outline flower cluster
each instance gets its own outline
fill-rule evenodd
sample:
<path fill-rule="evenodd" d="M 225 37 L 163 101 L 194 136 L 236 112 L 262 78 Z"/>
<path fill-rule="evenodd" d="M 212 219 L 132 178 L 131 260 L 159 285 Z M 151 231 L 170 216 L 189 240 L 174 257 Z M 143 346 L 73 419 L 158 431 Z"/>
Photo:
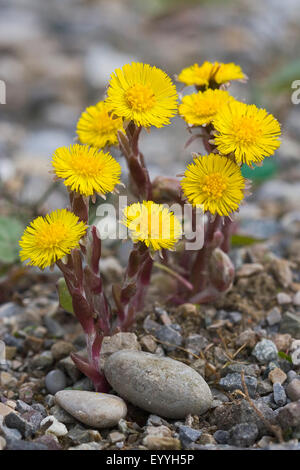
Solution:
<path fill-rule="evenodd" d="M 193 206 L 202 205 L 205 211 L 213 215 L 228 216 L 237 210 L 244 197 L 244 190 L 250 185 L 242 176 L 241 168 L 244 163 L 250 166 L 261 163 L 264 158 L 271 156 L 280 145 L 280 126 L 277 120 L 264 109 L 238 101 L 224 88 L 224 84 L 234 80 L 245 80 L 245 76 L 240 67 L 232 63 L 226 64 L 205 62 L 200 66 L 196 64 L 182 70 L 177 79 L 187 85 L 194 85 L 197 92 L 184 96 L 179 107 L 179 114 L 187 123 L 191 132 L 195 128 L 201 127 L 204 146 L 210 155 L 197 155 L 193 162 L 187 167 L 181 184 L 183 192 L 187 199 Z"/>
<path fill-rule="evenodd" d="M 86 109 L 80 116 L 77 126 L 77 143 L 68 147 L 60 147 L 52 155 L 53 176 L 64 183 L 69 195 L 69 208 L 57 210 L 45 216 L 36 218 L 26 229 L 20 241 L 20 258 L 29 264 L 44 269 L 55 264 L 62 272 L 66 290 L 71 297 L 73 310 L 84 330 L 87 340 L 88 360 L 74 354 L 72 358 L 80 370 L 93 380 L 96 390 L 106 391 L 107 387 L 105 378 L 99 368 L 99 359 L 103 337 L 130 328 L 138 311 L 142 308 L 145 294 L 150 281 L 155 252 L 159 252 L 164 264 L 155 263 L 155 267 L 173 276 L 178 281 L 178 292 L 174 292 L 176 301 L 209 302 L 230 288 L 234 275 L 234 268 L 227 254 L 229 248 L 231 215 L 239 209 L 249 186 L 242 174 L 242 165 L 259 164 L 279 147 L 280 126 L 276 119 L 265 110 L 238 101 L 229 94 L 228 87 L 232 80 L 245 81 L 246 77 L 239 65 L 205 61 L 200 67 L 197 63 L 185 69 L 178 75 L 178 81 L 195 87 L 195 92 L 184 96 L 179 104 L 175 85 L 167 74 L 156 67 L 141 63 L 126 64 L 111 75 L 105 99 Z M 117 193 L 117 186 L 121 184 L 121 165 L 112 155 L 111 146 L 117 147 L 125 158 L 129 176 L 128 189 L 137 200 L 124 209 L 121 222 L 126 226 L 133 245 L 123 279 L 119 284 L 113 285 L 111 294 L 114 304 L 110 304 L 104 290 L 100 271 L 101 235 L 95 225 L 90 225 L 90 203 L 96 203 L 98 195 L 104 198 L 110 193 Z M 144 156 L 139 148 L 139 137 L 143 128 L 149 131 L 151 126 L 158 128 L 168 125 L 177 113 L 184 119 L 192 136 L 189 141 L 201 137 L 206 151 L 205 155 L 195 154 L 192 162 L 188 164 L 182 179 L 161 176 L 151 181 Z M 191 213 L 191 224 L 198 231 L 196 214 L 199 207 L 209 216 L 205 227 L 204 246 L 182 254 L 182 244 L 176 244 L 184 236 L 181 219 L 170 208 L 161 203 L 166 201 L 183 207 L 187 200 Z M 167 257 L 166 250 L 175 252 Z"/>

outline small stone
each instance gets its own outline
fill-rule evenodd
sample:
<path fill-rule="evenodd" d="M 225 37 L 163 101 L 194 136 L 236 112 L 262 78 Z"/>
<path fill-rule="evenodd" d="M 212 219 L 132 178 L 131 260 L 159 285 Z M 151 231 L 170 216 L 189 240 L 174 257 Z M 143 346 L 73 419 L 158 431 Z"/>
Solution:
<path fill-rule="evenodd" d="M 147 420 L 147 426 L 157 426 L 166 425 L 169 423 L 159 416 L 152 414 L 150 414 Z"/>
<path fill-rule="evenodd" d="M 159 319 L 161 323 L 165 324 L 163 325 L 171 326 L 172 324 L 172 323 L 167 311 L 164 309 L 160 307 L 156 306 L 154 309 L 154 313 L 156 314 L 157 319 Z"/>
<path fill-rule="evenodd" d="M 291 296 L 283 292 L 281 292 L 277 294 L 277 301 L 280 305 L 284 305 L 292 303 L 292 300 Z"/>
<path fill-rule="evenodd" d="M 299 291 L 294 295 L 293 300 L 293 304 L 296 306 L 300 306 L 300 291 Z"/>
<path fill-rule="evenodd" d="M 21 440 L 22 438 L 22 436 L 20 432 L 16 429 L 12 429 L 0 423 L 0 432 L 6 440 L 7 442 L 13 440 Z"/>
<path fill-rule="evenodd" d="M 47 416 L 48 414 L 46 408 L 40 403 L 36 403 L 32 404 L 32 406 L 33 410 L 37 411 L 39 414 L 43 416 L 43 418 Z"/>
<path fill-rule="evenodd" d="M 222 430 L 217 430 L 214 434 L 213 436 L 217 443 L 220 444 L 227 444 L 229 440 L 230 434 L 228 431 Z"/>
<path fill-rule="evenodd" d="M 257 274 L 263 272 L 264 269 L 262 265 L 258 263 L 244 263 L 238 270 L 236 274 L 237 278 L 248 277 L 253 276 L 251 275 Z"/>
<path fill-rule="evenodd" d="M 286 403 L 287 399 L 285 391 L 283 387 L 280 383 L 276 382 L 275 382 L 273 386 L 273 398 L 275 403 L 280 407 L 284 406 Z"/>
<path fill-rule="evenodd" d="M 171 429 L 164 425 L 154 426 L 150 426 L 152 425 L 146 427 L 146 435 L 151 435 L 159 437 L 168 437 L 172 436 L 172 432 Z"/>
<path fill-rule="evenodd" d="M 6 441 L 1 435 L 0 437 L 0 451 L 5 449 L 6 445 Z"/>
<path fill-rule="evenodd" d="M 76 425 L 68 432 L 67 437 L 71 440 L 73 444 L 80 444 L 89 442 L 94 441 L 99 441 L 101 440 L 101 436 L 99 432 L 94 430 L 86 429 L 79 425 Z"/>
<path fill-rule="evenodd" d="M 158 322 L 153 321 L 150 316 L 149 314 L 145 319 L 143 325 L 144 330 L 148 333 L 153 334 L 155 337 L 155 334 L 161 326 Z"/>
<path fill-rule="evenodd" d="M 288 383 L 289 383 L 296 378 L 299 378 L 300 380 L 300 376 L 298 376 L 297 372 L 296 372 L 292 370 L 288 372 L 287 375 Z"/>
<path fill-rule="evenodd" d="M 189 414 L 201 415 L 208 410 L 212 402 L 212 395 L 208 386 L 202 377 L 194 370 L 187 365 L 169 358 L 162 357 L 139 351 L 128 351 L 124 350 L 116 353 L 109 357 L 105 365 L 105 376 L 110 384 L 118 394 L 137 406 L 154 414 L 175 419 L 185 418 Z"/>
<path fill-rule="evenodd" d="M 255 423 L 242 423 L 237 425 L 230 429 L 229 434 L 229 438 L 228 443 L 235 446 L 240 447 L 248 447 L 253 445 L 259 434 L 259 431 Z"/>
<path fill-rule="evenodd" d="M 238 373 L 240 374 L 243 370 L 245 374 L 246 375 L 255 377 L 259 376 L 260 372 L 260 367 L 256 364 L 251 364 L 235 363 L 231 363 L 222 370 L 222 375 L 225 375 L 229 373 Z"/>
<path fill-rule="evenodd" d="M 203 359 L 197 359 L 197 360 L 193 362 L 190 366 L 198 373 L 203 377 L 205 378 L 205 373 L 206 361 Z"/>
<path fill-rule="evenodd" d="M 292 282 L 293 278 L 293 274 L 290 265 L 289 261 L 279 258 L 273 258 L 272 261 L 271 268 L 273 272 L 275 277 L 280 284 L 283 288 L 287 288 Z"/>
<path fill-rule="evenodd" d="M 211 434 L 207 433 L 202 433 L 202 434 L 199 440 L 199 444 L 206 446 L 207 445 L 215 445 L 216 443 L 215 439 L 214 438 Z M 195 443 L 194 445 L 196 445 Z"/>
<path fill-rule="evenodd" d="M 233 312 L 229 312 L 228 315 L 229 320 L 233 323 L 236 324 L 240 323 L 242 319 L 242 314 L 240 312 L 232 311 Z"/>
<path fill-rule="evenodd" d="M 181 305 L 177 308 L 177 310 L 178 314 L 183 316 L 186 317 L 192 317 L 198 315 L 198 311 L 197 306 L 191 303 L 186 303 Z"/>
<path fill-rule="evenodd" d="M 209 343 L 207 339 L 202 335 L 198 334 L 192 334 L 187 337 L 185 341 L 185 348 L 192 354 L 188 355 L 192 358 L 194 357 L 193 354 L 198 355 Z"/>
<path fill-rule="evenodd" d="M 268 377 L 269 379 L 273 384 L 277 382 L 278 383 L 282 384 L 286 381 L 287 377 L 286 373 L 279 368 L 277 367 L 273 369 L 272 369 L 269 374 Z"/>
<path fill-rule="evenodd" d="M 185 447 L 186 447 L 193 442 L 196 442 L 200 437 L 202 433 L 202 431 L 201 430 L 197 430 L 190 427 L 188 426 L 182 425 L 180 426 L 179 427 L 179 438 L 184 448 Z"/>
<path fill-rule="evenodd" d="M 45 351 L 33 357 L 30 364 L 32 369 L 42 370 L 46 370 L 50 368 L 53 363 L 53 357 L 51 351 Z"/>
<path fill-rule="evenodd" d="M 237 338 L 235 342 L 237 347 L 243 346 L 245 344 L 250 347 L 252 348 L 255 346 L 256 342 L 256 332 L 250 329 L 247 329 L 241 333 Z"/>
<path fill-rule="evenodd" d="M 241 401 L 232 403 L 223 404 L 212 411 L 210 418 L 210 424 L 215 425 L 220 429 L 227 430 L 227 431 L 237 424 L 244 423 L 254 423 L 258 428 L 261 433 L 267 433 L 268 429 L 265 424 L 246 400 L 242 399 Z M 261 399 L 257 400 L 252 400 L 254 404 L 262 414 L 264 418 L 272 424 L 275 424 L 276 416 L 274 411 Z"/>
<path fill-rule="evenodd" d="M 274 442 L 274 438 L 273 438 L 270 436 L 264 436 L 257 442 L 257 446 L 260 448 L 264 448 L 268 446 L 272 443 Z"/>
<path fill-rule="evenodd" d="M 137 336 L 133 333 L 120 332 L 112 336 L 107 336 L 103 338 L 101 349 L 100 362 L 100 370 L 103 370 L 105 362 L 109 356 L 118 351 L 123 349 L 130 350 L 136 350 L 138 351 L 142 349 L 138 341 Z"/>
<path fill-rule="evenodd" d="M 0 386 L 2 386 L 4 390 L 5 389 L 13 389 L 16 387 L 17 383 L 17 379 L 11 374 L 7 372 L 3 371 L 1 372 L 0 373 Z"/>
<path fill-rule="evenodd" d="M 0 362 L 6 360 L 6 346 L 4 342 L 5 341 L 0 340 Z"/>
<path fill-rule="evenodd" d="M 175 351 L 177 346 L 181 346 L 183 340 L 182 336 L 179 332 L 174 329 L 174 326 L 172 326 L 164 325 L 159 328 L 155 334 L 156 338 L 160 340 L 164 349 L 169 352 Z"/>
<path fill-rule="evenodd" d="M 45 380 L 45 384 L 46 388 L 50 394 L 54 395 L 55 393 L 64 389 L 67 385 L 66 377 L 64 373 L 60 370 L 56 369 L 51 371 L 46 375 Z"/>
<path fill-rule="evenodd" d="M 57 367 L 63 371 L 72 381 L 72 383 L 74 383 L 79 380 L 79 379 L 82 375 L 82 374 L 76 366 L 72 360 L 71 357 L 67 357 L 62 359 L 57 363 Z"/>
<path fill-rule="evenodd" d="M 53 405 L 50 410 L 50 414 L 54 416 L 56 419 L 64 424 L 72 424 L 76 423 L 76 421 L 73 416 L 72 416 L 64 410 L 64 409 L 57 405 Z"/>
<path fill-rule="evenodd" d="M 109 441 L 113 444 L 118 443 L 116 442 L 124 441 L 126 437 L 124 434 L 116 431 L 112 432 L 108 435 L 108 437 Z"/>
<path fill-rule="evenodd" d="M 297 401 L 290 403 L 281 408 L 280 408 L 278 413 L 277 418 L 281 427 L 284 429 L 291 427 L 295 427 L 300 425 L 300 401 Z"/>
<path fill-rule="evenodd" d="M 140 343 L 144 351 L 145 350 L 147 352 L 154 353 L 157 347 L 157 344 L 152 335 L 145 335 L 140 339 Z"/>
<path fill-rule="evenodd" d="M 73 390 L 88 391 L 94 391 L 94 386 L 91 380 L 87 377 L 83 377 L 83 378 L 73 384 L 72 388 Z"/>
<path fill-rule="evenodd" d="M 61 327 L 59 323 L 50 316 L 46 315 L 43 319 L 46 329 L 47 327 L 48 333 L 48 334 L 55 338 L 63 338 L 65 334 L 65 332 L 63 328 Z"/>
<path fill-rule="evenodd" d="M 96 442 L 90 442 L 88 443 L 80 444 L 80 445 L 73 447 L 69 447 L 68 450 L 73 451 L 87 451 L 104 450 L 107 445 L 106 443 Z"/>
<path fill-rule="evenodd" d="M 17 350 L 17 348 L 13 346 L 6 346 L 5 351 L 6 360 L 13 360 L 15 358 Z"/>
<path fill-rule="evenodd" d="M 75 349 L 72 343 L 71 343 L 64 341 L 56 341 L 51 348 L 51 352 L 54 359 L 55 360 L 57 361 L 65 357 L 70 355 L 71 352 Z"/>
<path fill-rule="evenodd" d="M 41 436 L 33 440 L 35 441 L 32 442 L 36 443 L 41 444 L 46 446 L 48 450 L 62 450 L 62 448 L 60 444 L 59 443 L 58 438 L 54 435 L 49 434 L 45 434 Z"/>
<path fill-rule="evenodd" d="M 11 412 L 11 413 L 5 416 L 4 419 L 4 423 L 7 427 L 12 429 L 16 429 L 21 433 L 22 437 L 27 438 L 31 437 L 34 433 L 34 428 L 32 424 L 30 423 L 20 415 L 14 412 Z"/>
<path fill-rule="evenodd" d="M 234 373 L 232 374 L 228 374 L 224 377 L 220 379 L 219 384 L 223 389 L 227 391 L 232 392 L 236 390 L 239 390 L 244 391 L 243 386 L 241 378 L 241 375 L 238 373 Z M 245 383 L 247 387 L 249 394 L 251 397 L 255 397 L 255 394 L 257 386 L 257 380 L 255 377 L 251 376 L 246 376 L 245 374 Z"/>
<path fill-rule="evenodd" d="M 8 440 L 7 441 L 7 445 L 6 449 L 9 450 L 16 450 L 33 451 L 48 450 L 47 446 L 41 443 L 16 439 L 10 439 Z"/>
<path fill-rule="evenodd" d="M 282 320 L 280 326 L 280 332 L 282 333 L 286 333 L 290 334 L 293 338 L 300 339 L 300 316 L 299 312 L 287 312 L 283 315 Z"/>
<path fill-rule="evenodd" d="M 10 414 L 12 411 L 12 409 L 8 406 L 7 406 L 4 404 L 0 402 L 0 417 L 5 417 L 5 416 Z"/>
<path fill-rule="evenodd" d="M 5 319 L 20 315 L 24 310 L 24 309 L 17 304 L 13 302 L 7 302 L 9 303 L 5 303 L 0 306 L 0 319 Z"/>
<path fill-rule="evenodd" d="M 291 356 L 292 362 L 294 365 L 299 366 L 300 364 L 300 348 L 298 349 L 297 349 L 293 352 L 292 352 Z"/>
<path fill-rule="evenodd" d="M 179 439 L 174 438 L 170 437 L 159 437 L 148 435 L 150 436 L 146 436 L 143 440 L 143 445 L 148 448 L 146 449 L 153 450 L 180 450 L 181 448 L 180 442 Z"/>
<path fill-rule="evenodd" d="M 69 432 L 64 424 L 59 422 L 55 417 L 50 415 L 42 420 L 41 425 L 41 430 L 45 431 L 46 434 L 52 434 L 58 437 L 63 436 L 64 436 Z"/>
<path fill-rule="evenodd" d="M 33 408 L 29 405 L 23 401 L 21 400 L 17 400 L 16 405 L 16 410 L 22 414 L 23 413 L 30 411 L 32 411 Z"/>
<path fill-rule="evenodd" d="M 41 350 L 43 346 L 44 341 L 42 339 L 34 337 L 35 336 L 27 336 L 24 342 L 24 348 L 25 346 L 26 350 L 36 352 L 34 353 L 39 353 Z"/>
<path fill-rule="evenodd" d="M 279 323 L 281 320 L 281 313 L 278 307 L 274 307 L 268 314 L 267 317 L 267 321 L 270 326 L 272 326 Z"/>
<path fill-rule="evenodd" d="M 269 381 L 265 380 L 259 380 L 258 382 L 257 389 L 257 393 L 261 396 L 272 393 L 273 389 L 273 388 Z"/>
<path fill-rule="evenodd" d="M 259 342 L 258 342 L 252 352 L 252 353 L 260 363 L 267 363 L 278 358 L 278 352 L 275 344 L 270 340 L 266 339 L 263 339 Z"/>
<path fill-rule="evenodd" d="M 296 378 L 290 382 L 286 388 L 286 392 L 288 396 L 292 401 L 296 401 L 300 400 L 300 380 Z"/>
<path fill-rule="evenodd" d="M 66 411 L 79 421 L 89 426 L 96 428 L 105 428 L 112 427 L 118 424 L 119 420 L 126 417 L 127 409 L 125 402 L 120 398 L 116 396 L 103 393 L 90 392 L 73 390 L 65 390 L 56 393 L 55 398 L 57 403 Z"/>
<path fill-rule="evenodd" d="M 291 335 L 289 334 L 282 334 L 278 333 L 273 337 L 273 341 L 275 344 L 279 352 L 280 351 L 286 351 L 289 349 L 292 339 Z"/>
<path fill-rule="evenodd" d="M 55 399 L 54 395 L 50 394 L 47 394 L 45 398 L 45 404 L 50 408 L 55 405 Z"/>

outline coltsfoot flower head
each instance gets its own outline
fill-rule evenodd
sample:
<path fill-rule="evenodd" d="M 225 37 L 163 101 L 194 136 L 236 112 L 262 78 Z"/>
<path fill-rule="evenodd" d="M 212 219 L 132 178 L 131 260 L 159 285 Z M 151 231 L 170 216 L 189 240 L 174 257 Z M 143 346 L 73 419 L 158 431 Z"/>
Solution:
<path fill-rule="evenodd" d="M 237 163 L 245 163 L 249 165 L 260 162 L 265 158 L 273 154 L 280 145 L 279 137 L 281 133 L 280 126 L 276 119 L 264 109 L 259 109 L 254 105 L 250 105 L 236 101 L 234 101 L 221 109 L 213 121 L 213 125 L 217 131 L 215 138 L 215 142 L 221 154 L 228 154 L 233 153 Z"/>
<path fill-rule="evenodd" d="M 182 234 L 181 225 L 177 217 L 162 204 L 157 204 L 152 201 L 143 201 L 143 203 L 135 203 L 129 206 L 124 209 L 124 215 L 123 224 L 128 227 L 130 236 L 135 244 L 138 241 L 142 242 L 153 251 L 164 249 L 172 250 Z"/>
<path fill-rule="evenodd" d="M 74 144 L 73 146 L 58 148 L 54 154 L 52 162 L 56 176 L 65 180 L 64 184 L 72 190 L 77 192 L 85 196 L 90 196 L 96 193 L 103 194 L 113 191 L 116 185 L 120 183 L 121 167 L 119 163 L 109 154 L 92 147 L 88 147 L 84 145 Z"/>
<path fill-rule="evenodd" d="M 71 252 L 71 250 L 79 246 L 80 239 L 85 235 L 87 227 L 83 222 L 79 222 L 79 218 L 71 212 L 65 209 L 61 209 L 53 212 L 45 217 L 39 217 L 33 220 L 29 226 L 25 230 L 19 244 L 21 248 L 20 253 L 20 257 L 22 261 L 29 260 L 27 264 L 39 267 L 42 269 L 53 264 Z"/>
<path fill-rule="evenodd" d="M 234 100 L 234 99 L 227 91 L 216 89 L 214 90 L 208 89 L 203 92 L 201 91 L 183 97 L 182 103 L 179 107 L 179 113 L 189 125 L 200 126 L 204 124 L 208 124 L 212 121 L 223 106 Z"/>
<path fill-rule="evenodd" d="M 189 86 L 192 85 L 204 87 L 208 87 L 214 84 L 220 85 L 228 82 L 232 80 L 239 80 L 247 78 L 242 71 L 241 67 L 233 63 L 224 64 L 217 62 L 213 63 L 206 61 L 200 66 L 196 63 L 190 67 L 184 68 L 178 76 L 178 81 L 182 82 Z"/>
<path fill-rule="evenodd" d="M 102 148 L 107 145 L 114 145 L 118 143 L 117 132 L 120 131 L 124 132 L 122 118 L 114 116 L 110 107 L 106 102 L 102 101 L 93 106 L 88 107 L 82 114 L 77 124 L 77 134 L 81 143 L 100 148 Z"/>
<path fill-rule="evenodd" d="M 215 154 L 208 154 L 210 155 L 198 156 L 188 165 L 181 183 L 184 194 L 190 203 L 194 206 L 203 206 L 204 212 L 208 211 L 213 215 L 218 214 L 221 216 L 227 216 L 237 210 L 244 196 L 245 182 L 238 165 L 226 157 Z"/>
<path fill-rule="evenodd" d="M 176 114 L 177 110 L 177 95 L 176 88 L 167 74 L 158 68 L 142 63 L 125 64 L 122 69 L 118 69 L 112 74 L 107 94 L 108 94 L 107 102 L 117 116 L 121 116 L 128 120 L 133 120 L 137 126 L 141 126 L 148 127 L 152 125 L 156 127 L 162 127 L 170 123 L 170 118 Z"/>

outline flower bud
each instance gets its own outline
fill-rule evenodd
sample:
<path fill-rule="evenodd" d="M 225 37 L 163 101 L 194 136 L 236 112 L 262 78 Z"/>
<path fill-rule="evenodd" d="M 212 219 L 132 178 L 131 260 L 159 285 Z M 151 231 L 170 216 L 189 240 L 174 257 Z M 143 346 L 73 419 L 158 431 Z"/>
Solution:
<path fill-rule="evenodd" d="M 234 278 L 234 267 L 228 255 L 223 252 L 219 247 L 213 250 L 209 263 L 209 272 L 210 280 L 214 287 L 221 292 L 228 290 L 231 286 Z"/>

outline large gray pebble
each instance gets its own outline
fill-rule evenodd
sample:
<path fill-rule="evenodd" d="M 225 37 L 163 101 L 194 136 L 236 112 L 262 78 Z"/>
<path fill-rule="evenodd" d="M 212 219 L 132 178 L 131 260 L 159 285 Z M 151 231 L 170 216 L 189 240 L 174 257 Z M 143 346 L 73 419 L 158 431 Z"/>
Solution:
<path fill-rule="evenodd" d="M 66 377 L 64 373 L 60 370 L 56 369 L 51 371 L 46 375 L 45 380 L 45 385 L 49 393 L 54 394 L 59 391 L 63 390 L 67 385 Z"/>
<path fill-rule="evenodd" d="M 58 405 L 79 421 L 94 428 L 106 428 L 116 426 L 120 419 L 125 418 L 127 410 L 125 402 L 120 398 L 110 394 L 75 390 L 63 390 L 56 393 L 55 398 Z"/>
<path fill-rule="evenodd" d="M 105 365 L 104 372 L 109 383 L 118 394 L 140 408 L 161 416 L 176 419 L 185 418 L 188 414 L 197 415 L 204 414 L 210 407 L 213 399 L 210 389 L 200 374 L 188 366 L 172 359 L 158 356 L 143 352 L 124 350 L 115 353 L 109 357 Z"/>

